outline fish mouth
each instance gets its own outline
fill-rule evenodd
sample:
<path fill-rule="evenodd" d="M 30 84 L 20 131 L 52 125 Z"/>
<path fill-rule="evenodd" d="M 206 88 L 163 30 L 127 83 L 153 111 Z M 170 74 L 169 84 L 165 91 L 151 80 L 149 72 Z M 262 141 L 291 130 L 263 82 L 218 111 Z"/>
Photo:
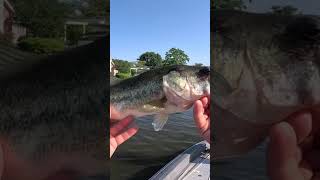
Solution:
<path fill-rule="evenodd" d="M 189 90 L 188 96 L 184 96 L 179 94 L 179 93 L 172 89 L 170 92 L 173 93 L 174 96 L 179 98 L 183 103 L 178 106 L 182 106 L 182 108 L 187 110 L 187 109 L 191 108 L 195 101 L 198 100 L 203 97 L 211 95 L 210 94 L 210 90 L 211 89 L 207 88 L 201 90 L 201 94 L 198 94 L 195 87 L 192 83 L 188 82 Z M 199 86 L 203 88 L 200 84 Z"/>
<path fill-rule="evenodd" d="M 203 97 L 210 95 L 210 84 L 209 80 L 210 76 L 210 71 L 209 67 L 199 67 L 201 68 L 192 69 L 193 72 L 189 72 L 185 73 L 175 72 L 176 74 L 171 73 L 163 77 L 164 84 L 164 91 L 168 100 L 172 103 L 181 108 L 185 109 L 189 109 L 193 105 L 195 101 Z"/>
<path fill-rule="evenodd" d="M 169 88 L 166 88 L 166 98 L 168 101 L 181 109 L 186 110 L 190 109 L 193 106 L 194 102 L 202 97 L 202 94 L 201 96 L 193 95 L 192 97 L 192 91 L 189 91 L 188 94 L 190 95 L 185 96 L 180 94 L 173 89 Z M 188 84 L 189 88 L 191 87 L 193 87 Z"/>
<path fill-rule="evenodd" d="M 177 106 L 182 108 L 182 109 L 186 110 L 190 108 L 192 106 L 193 102 L 192 100 L 184 97 L 178 94 L 175 90 L 171 89 L 167 92 L 171 94 L 169 97 L 170 97 L 177 97 L 172 99 L 176 99 L 175 100 L 171 102 L 173 103 Z M 170 101 L 171 98 L 166 98 Z M 178 100 L 176 98 L 177 98 L 181 99 L 177 101 Z"/>

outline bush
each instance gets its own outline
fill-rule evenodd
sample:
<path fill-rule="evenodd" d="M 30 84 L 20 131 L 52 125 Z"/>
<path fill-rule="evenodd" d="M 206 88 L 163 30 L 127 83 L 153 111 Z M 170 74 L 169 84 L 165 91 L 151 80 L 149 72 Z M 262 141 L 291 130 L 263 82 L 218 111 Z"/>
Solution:
<path fill-rule="evenodd" d="M 126 79 L 131 77 L 131 74 L 129 73 L 118 73 L 117 72 L 116 77 L 122 79 Z"/>
<path fill-rule="evenodd" d="M 59 52 L 64 50 L 64 42 L 61 40 L 45 38 L 24 38 L 18 43 L 18 47 L 22 50 L 31 52 L 39 54 L 51 54 Z"/>
<path fill-rule="evenodd" d="M 117 70 L 119 70 L 119 72 L 124 73 L 132 73 L 130 72 L 131 64 L 131 63 L 127 61 L 118 59 L 113 59 L 113 61 Z"/>
<path fill-rule="evenodd" d="M 137 74 L 137 70 L 135 69 L 131 69 L 131 75 L 134 76 Z"/>

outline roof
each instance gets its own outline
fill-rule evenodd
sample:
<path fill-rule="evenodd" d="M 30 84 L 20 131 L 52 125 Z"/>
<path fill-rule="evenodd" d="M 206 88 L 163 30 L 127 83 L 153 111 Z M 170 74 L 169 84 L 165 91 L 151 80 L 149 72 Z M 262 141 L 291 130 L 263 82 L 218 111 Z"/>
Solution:
<path fill-rule="evenodd" d="M 4 0 L 4 5 L 9 8 L 12 12 L 16 12 L 15 11 L 9 0 Z"/>
<path fill-rule="evenodd" d="M 66 20 L 65 24 L 74 25 L 105 25 L 103 26 L 107 25 L 107 22 L 105 17 L 97 17 L 93 18 L 71 18 Z"/>

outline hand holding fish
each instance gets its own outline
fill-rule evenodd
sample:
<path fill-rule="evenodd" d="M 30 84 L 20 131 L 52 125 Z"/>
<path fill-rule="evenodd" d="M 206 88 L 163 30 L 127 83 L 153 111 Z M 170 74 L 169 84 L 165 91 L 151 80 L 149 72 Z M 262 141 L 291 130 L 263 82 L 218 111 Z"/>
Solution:
<path fill-rule="evenodd" d="M 320 125 L 319 121 L 320 115 L 320 111 L 313 111 L 311 112 L 305 112 L 297 114 L 285 122 L 282 122 L 273 126 L 270 132 L 270 140 L 268 152 L 268 171 L 269 175 L 272 180 L 304 180 L 319 179 L 320 175 L 319 171 L 320 167 L 320 158 L 319 141 Z"/>
<path fill-rule="evenodd" d="M 210 101 L 209 97 L 204 97 L 196 101 L 194 105 L 194 117 L 196 124 L 199 129 L 202 136 L 206 141 L 210 143 Z"/>
<path fill-rule="evenodd" d="M 123 80 L 111 86 L 110 91 L 110 107 L 114 113 L 112 119 L 112 120 L 117 121 L 121 120 L 130 115 L 136 117 L 140 117 L 148 115 L 153 115 L 154 117 L 152 124 L 155 131 L 160 131 L 166 123 L 170 114 L 184 112 L 191 108 L 195 101 L 204 96 L 208 96 L 210 93 L 210 82 L 209 84 L 210 70 L 208 67 L 203 67 L 180 65 L 174 65 L 170 66 L 166 66 L 147 71 L 137 76 Z"/>
<path fill-rule="evenodd" d="M 130 127 L 129 127 L 133 122 L 133 117 L 129 116 L 118 122 L 110 128 L 110 157 L 112 156 L 118 146 L 124 142 L 137 133 L 138 129 L 138 128 L 134 123 L 134 126 Z M 110 112 L 111 116 L 112 118 L 112 112 Z"/>

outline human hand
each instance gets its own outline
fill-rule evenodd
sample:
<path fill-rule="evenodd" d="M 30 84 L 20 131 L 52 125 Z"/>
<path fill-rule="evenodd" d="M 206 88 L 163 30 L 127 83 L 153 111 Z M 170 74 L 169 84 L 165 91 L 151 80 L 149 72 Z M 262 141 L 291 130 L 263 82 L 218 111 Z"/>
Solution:
<path fill-rule="evenodd" d="M 124 142 L 137 133 L 138 129 L 138 128 L 134 123 L 133 126 L 129 128 L 129 126 L 133 123 L 133 118 L 129 116 L 118 122 L 110 128 L 110 157 L 112 156 L 118 146 Z"/>
<path fill-rule="evenodd" d="M 210 101 L 209 97 L 204 97 L 199 100 L 196 101 L 194 105 L 194 119 L 198 128 L 200 132 L 200 133 L 205 140 L 210 143 Z"/>
<path fill-rule="evenodd" d="M 270 141 L 268 149 L 268 174 L 272 180 L 311 180 L 320 179 L 320 118 L 320 111 L 314 111 L 310 112 L 304 112 L 294 115 L 286 122 L 282 122 L 273 126 L 270 132 Z"/>

